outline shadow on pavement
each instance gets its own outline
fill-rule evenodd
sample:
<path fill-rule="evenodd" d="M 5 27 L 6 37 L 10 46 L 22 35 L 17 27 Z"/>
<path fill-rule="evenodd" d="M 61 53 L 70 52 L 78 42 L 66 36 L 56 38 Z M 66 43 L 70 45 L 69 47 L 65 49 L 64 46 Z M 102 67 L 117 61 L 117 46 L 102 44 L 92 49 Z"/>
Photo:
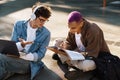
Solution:
<path fill-rule="evenodd" d="M 0 16 L 1 17 L 9 14 L 20 10 L 25 8 L 32 7 L 32 5 L 36 3 L 38 0 L 23 0 L 25 1 L 21 0 L 0 0 L 1 1 L 2 1 L 0 4 L 0 13 L 1 11 Z M 3 2 L 3 3 L 2 4 L 2 2 Z"/>
<path fill-rule="evenodd" d="M 92 0 L 94 1 L 84 0 L 86 1 L 80 0 L 61 0 L 63 1 L 55 0 L 39 0 L 44 3 L 48 3 L 51 4 L 53 10 L 60 11 L 68 13 L 75 10 L 80 11 L 83 15 L 85 17 L 88 19 L 97 21 L 101 22 L 115 25 L 120 26 L 120 23 L 117 21 L 120 21 L 120 8 L 116 7 L 116 8 L 113 6 L 108 6 L 105 8 L 104 9 L 102 5 L 104 4 L 99 0 L 100 1 L 96 1 Z"/>
<path fill-rule="evenodd" d="M 91 20 L 99 21 L 100 22 L 107 23 L 119 26 L 120 24 L 118 21 L 120 21 L 120 8 L 112 8 L 112 6 L 104 8 L 102 6 L 103 4 L 101 0 L 98 1 L 94 0 L 91 1 L 87 0 L 23 0 L 25 1 L 19 0 L 7 0 L 7 2 L 3 3 L 0 4 L 0 12 L 3 12 L 1 13 L 0 13 L 0 17 L 3 16 L 4 16 L 13 12 L 18 11 L 25 8 L 32 7 L 32 5 L 38 1 L 43 2 L 41 3 L 46 3 L 51 5 L 53 10 L 60 11 L 68 13 L 72 11 L 76 10 L 80 11 L 83 15 L 85 17 Z"/>

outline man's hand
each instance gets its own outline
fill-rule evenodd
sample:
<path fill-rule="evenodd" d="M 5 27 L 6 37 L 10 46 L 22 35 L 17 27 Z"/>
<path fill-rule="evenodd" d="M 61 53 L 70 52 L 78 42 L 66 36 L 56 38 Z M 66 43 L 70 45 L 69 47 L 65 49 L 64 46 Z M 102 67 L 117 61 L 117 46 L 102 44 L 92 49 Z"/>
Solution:
<path fill-rule="evenodd" d="M 21 45 L 23 48 L 28 44 L 32 44 L 34 42 L 32 41 L 25 41 L 24 39 L 20 38 L 19 39 L 20 43 L 21 41 Z"/>
<path fill-rule="evenodd" d="M 66 49 L 67 44 L 64 40 L 60 45 L 61 50 L 62 49 Z"/>

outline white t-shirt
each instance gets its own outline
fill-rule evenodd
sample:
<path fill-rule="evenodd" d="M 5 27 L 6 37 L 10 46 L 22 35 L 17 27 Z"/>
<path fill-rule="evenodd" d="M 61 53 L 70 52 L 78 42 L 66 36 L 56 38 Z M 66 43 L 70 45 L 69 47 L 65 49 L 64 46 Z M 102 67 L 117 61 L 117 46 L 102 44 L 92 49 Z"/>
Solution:
<path fill-rule="evenodd" d="M 75 33 L 75 37 L 77 46 L 79 49 L 79 50 L 84 52 L 85 50 L 85 48 L 81 40 L 81 35 L 82 37 L 81 33 L 77 34 L 78 33 Z"/>
<path fill-rule="evenodd" d="M 26 41 L 34 41 L 36 37 L 36 32 L 37 28 L 35 28 L 35 29 L 31 27 L 29 23 L 26 25 L 28 26 L 27 29 L 27 37 Z M 32 44 L 27 44 L 24 49 L 28 52 L 28 50 Z"/>

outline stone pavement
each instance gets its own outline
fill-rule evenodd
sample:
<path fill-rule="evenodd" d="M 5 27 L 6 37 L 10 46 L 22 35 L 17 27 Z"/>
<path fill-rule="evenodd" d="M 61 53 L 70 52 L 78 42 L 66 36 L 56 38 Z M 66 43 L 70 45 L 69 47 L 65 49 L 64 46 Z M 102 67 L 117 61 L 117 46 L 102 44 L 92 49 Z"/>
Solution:
<path fill-rule="evenodd" d="M 41 0 L 41 2 L 45 2 L 43 3 L 49 5 L 52 7 L 52 11 L 53 13 L 49 21 L 45 25 L 51 32 L 51 38 L 50 45 L 52 45 L 54 39 L 55 40 L 57 38 L 65 38 L 67 35 L 68 28 L 67 27 L 67 17 L 68 13 L 74 10 L 77 10 L 81 12 L 85 18 L 91 22 L 94 22 L 98 24 L 103 31 L 107 42 L 112 53 L 119 56 L 120 58 L 120 22 L 119 24 L 120 18 L 120 9 L 112 8 L 110 7 L 102 8 L 101 4 L 95 3 L 90 2 L 89 4 L 85 3 L 77 2 L 78 1 L 69 0 L 67 3 L 67 0 Z M 3 0 L 1 1 L 0 2 L 0 38 L 3 39 L 10 39 L 11 32 L 13 27 L 13 25 L 17 20 L 28 19 L 30 18 L 31 12 L 31 7 L 37 0 L 23 0 L 25 1 L 19 0 Z M 43 60 L 43 61 L 47 67 L 46 70 L 54 77 L 55 77 L 53 80 L 58 80 L 61 78 L 62 80 L 66 80 L 63 73 L 57 65 L 56 61 L 52 60 L 52 54 L 54 53 L 48 50 L 44 59 Z M 9 79 L 12 80 L 16 80 L 14 79 Z M 49 78 L 45 79 L 48 80 L 48 79 Z M 18 80 L 20 79 L 15 79 Z M 46 75 L 48 75 L 47 73 Z M 56 77 L 54 76 L 58 76 Z"/>

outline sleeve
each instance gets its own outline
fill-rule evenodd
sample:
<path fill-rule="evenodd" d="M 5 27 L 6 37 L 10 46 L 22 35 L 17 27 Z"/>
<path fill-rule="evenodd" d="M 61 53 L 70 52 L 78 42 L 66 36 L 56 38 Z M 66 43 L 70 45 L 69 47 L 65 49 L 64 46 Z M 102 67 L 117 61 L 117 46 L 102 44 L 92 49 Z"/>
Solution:
<path fill-rule="evenodd" d="M 102 30 L 101 30 L 97 28 L 98 29 L 93 30 L 95 29 L 89 31 L 87 34 L 87 47 L 86 45 L 87 56 L 90 56 L 97 57 L 99 53 L 101 46 L 103 37 L 103 33 Z"/>
<path fill-rule="evenodd" d="M 21 45 L 21 42 L 17 42 L 16 45 L 19 51 L 22 51 L 24 49 Z"/>
<path fill-rule="evenodd" d="M 74 34 L 73 34 L 69 32 L 67 38 L 66 39 L 67 43 L 66 47 L 67 45 L 66 49 L 71 50 L 75 50 L 77 47 L 75 40 L 75 38 Z"/>
<path fill-rule="evenodd" d="M 46 47 L 48 46 L 50 39 L 50 34 L 45 37 L 44 35 L 44 40 L 42 41 L 43 42 L 38 45 L 40 46 L 37 51 L 33 53 L 34 57 L 34 61 L 41 61 L 41 60 L 45 55 L 47 48 Z"/>
<path fill-rule="evenodd" d="M 27 54 L 23 56 L 21 56 L 19 57 L 25 60 L 32 61 L 34 61 L 34 55 L 31 53 Z"/>

